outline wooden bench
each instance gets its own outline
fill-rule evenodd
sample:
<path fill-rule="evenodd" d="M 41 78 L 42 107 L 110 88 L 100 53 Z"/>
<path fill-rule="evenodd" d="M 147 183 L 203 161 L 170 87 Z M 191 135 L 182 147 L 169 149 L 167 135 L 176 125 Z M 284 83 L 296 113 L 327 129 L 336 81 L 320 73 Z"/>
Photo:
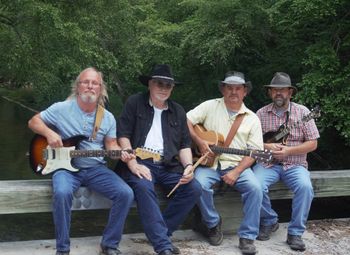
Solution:
<path fill-rule="evenodd" d="M 51 186 L 51 180 L 47 179 L 37 179 L 35 180 L 12 180 L 0 181 L 0 214 L 12 214 L 27 213 L 48 212 L 52 211 L 51 204 L 52 189 Z M 311 171 L 311 177 L 315 193 L 315 197 L 327 197 L 350 196 L 350 170 L 329 170 L 325 171 Z M 242 206 L 240 194 L 232 189 L 230 189 L 224 193 L 215 196 L 215 203 L 225 223 L 223 227 L 223 232 L 231 232 L 236 230 L 242 218 Z M 88 210 L 105 209 L 110 208 L 111 202 L 97 193 L 92 191 L 85 187 L 81 187 L 74 195 L 72 210 Z M 288 199 L 292 198 L 292 194 L 285 185 L 281 183 L 277 183 L 271 187 L 270 192 L 271 199 Z M 166 204 L 166 198 L 164 192 L 158 191 L 162 207 Z"/>

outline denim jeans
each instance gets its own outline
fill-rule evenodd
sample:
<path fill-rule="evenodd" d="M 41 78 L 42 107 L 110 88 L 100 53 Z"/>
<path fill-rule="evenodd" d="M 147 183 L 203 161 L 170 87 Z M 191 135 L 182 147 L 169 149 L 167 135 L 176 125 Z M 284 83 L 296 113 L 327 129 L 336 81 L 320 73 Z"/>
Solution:
<path fill-rule="evenodd" d="M 53 215 L 55 227 L 56 243 L 57 251 L 68 252 L 70 249 L 70 240 L 69 236 L 71 219 L 71 210 L 73 197 L 73 193 L 82 185 L 86 186 L 110 199 L 112 203 L 107 224 L 104 230 L 101 245 L 105 247 L 117 248 L 121 238 L 126 218 L 130 207 L 133 201 L 133 193 L 131 189 L 120 177 L 103 165 L 96 166 L 98 167 L 81 169 L 80 171 L 75 173 L 62 169 L 55 172 L 52 177 L 53 187 Z"/>
<path fill-rule="evenodd" d="M 264 168 L 261 164 L 257 164 L 253 169 L 256 176 L 262 185 L 263 191 L 263 199 L 261 213 L 261 225 L 270 226 L 278 221 L 278 215 L 271 207 L 271 202 L 268 194 L 270 186 L 280 180 L 282 180 L 293 193 L 292 209 L 291 220 L 288 226 L 288 234 L 293 235 L 302 235 L 306 228 L 306 224 L 311 204 L 314 194 L 309 171 L 302 166 L 298 166 L 285 170 L 284 170 L 282 165 L 275 165 L 269 168 Z"/>
<path fill-rule="evenodd" d="M 239 228 L 238 233 L 239 237 L 255 240 L 258 234 L 259 230 L 260 209 L 262 201 L 262 191 L 261 186 L 250 168 L 248 168 L 242 172 L 233 187 L 241 194 L 241 196 L 243 203 L 243 210 L 244 216 Z M 198 205 L 202 215 L 202 222 L 209 228 L 216 226 L 219 222 L 220 217 L 215 207 L 213 195 L 214 195 L 213 185 L 221 181 L 221 176 L 225 175 L 228 171 L 232 170 L 232 167 L 221 171 L 220 166 L 215 170 L 205 167 L 198 167 L 195 172 L 195 177 L 202 186 L 202 195 L 200 198 Z"/>
<path fill-rule="evenodd" d="M 137 204 L 138 211 L 146 236 L 153 246 L 154 250 L 158 253 L 167 249 L 172 249 L 172 244 L 170 238 L 171 235 L 179 226 L 183 222 L 190 211 L 196 203 L 201 193 L 201 188 L 198 182 L 194 179 L 187 184 L 181 185 L 178 188 L 172 195 L 165 209 L 162 214 L 160 209 L 158 200 L 154 185 L 157 184 L 161 185 L 164 189 L 170 191 L 178 182 L 183 175 L 179 173 L 168 172 L 164 166 L 155 164 L 148 161 L 141 161 L 141 164 L 145 165 L 150 169 L 152 176 L 152 182 L 144 178 L 140 179 L 129 171 L 124 174 L 124 178 L 134 191 L 135 197 Z"/>

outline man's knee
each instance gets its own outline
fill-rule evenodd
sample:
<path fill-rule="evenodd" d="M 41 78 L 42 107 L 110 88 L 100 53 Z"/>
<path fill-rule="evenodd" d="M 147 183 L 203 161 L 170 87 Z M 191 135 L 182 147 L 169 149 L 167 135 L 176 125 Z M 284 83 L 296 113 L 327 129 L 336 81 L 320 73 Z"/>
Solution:
<path fill-rule="evenodd" d="M 134 192 L 135 196 L 141 195 L 145 195 L 153 193 L 155 188 L 153 183 L 151 181 L 144 179 L 140 179 L 132 183 L 131 187 Z"/>
<path fill-rule="evenodd" d="M 53 193 L 53 197 L 56 199 L 60 199 L 73 198 L 73 192 L 72 187 L 70 187 L 66 185 L 59 185 L 59 186 L 54 188 Z"/>
<path fill-rule="evenodd" d="M 301 180 L 303 181 L 299 181 L 296 191 L 296 192 L 300 192 L 308 196 L 309 196 L 313 197 L 314 191 L 313 193 L 313 188 L 311 182 L 308 180 Z"/>
<path fill-rule="evenodd" d="M 194 197 L 198 197 L 201 196 L 202 192 L 202 187 L 200 183 L 195 179 L 194 179 L 187 185 L 189 185 L 189 189 L 191 193 Z"/>

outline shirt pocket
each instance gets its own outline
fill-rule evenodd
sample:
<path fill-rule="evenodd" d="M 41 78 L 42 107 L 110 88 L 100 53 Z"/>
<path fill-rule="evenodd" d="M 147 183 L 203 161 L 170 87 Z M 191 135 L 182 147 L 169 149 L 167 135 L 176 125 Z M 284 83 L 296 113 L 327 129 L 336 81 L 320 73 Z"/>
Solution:
<path fill-rule="evenodd" d="M 173 120 L 169 122 L 169 126 L 170 128 L 169 133 L 169 137 L 172 142 L 176 147 L 177 148 L 179 148 L 180 144 L 181 144 L 182 136 L 180 128 L 180 123 L 178 121 L 174 120 Z"/>

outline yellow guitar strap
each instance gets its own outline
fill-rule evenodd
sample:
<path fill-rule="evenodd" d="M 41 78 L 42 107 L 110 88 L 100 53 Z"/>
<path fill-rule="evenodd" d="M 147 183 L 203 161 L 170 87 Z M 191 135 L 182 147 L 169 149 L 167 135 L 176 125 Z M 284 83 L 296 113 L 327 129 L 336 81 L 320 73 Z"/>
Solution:
<path fill-rule="evenodd" d="M 98 104 L 97 112 L 96 113 L 94 125 L 93 132 L 90 139 L 93 140 L 97 139 L 96 138 L 97 133 L 100 127 L 100 125 L 104 115 L 104 107 L 102 105 Z"/>

